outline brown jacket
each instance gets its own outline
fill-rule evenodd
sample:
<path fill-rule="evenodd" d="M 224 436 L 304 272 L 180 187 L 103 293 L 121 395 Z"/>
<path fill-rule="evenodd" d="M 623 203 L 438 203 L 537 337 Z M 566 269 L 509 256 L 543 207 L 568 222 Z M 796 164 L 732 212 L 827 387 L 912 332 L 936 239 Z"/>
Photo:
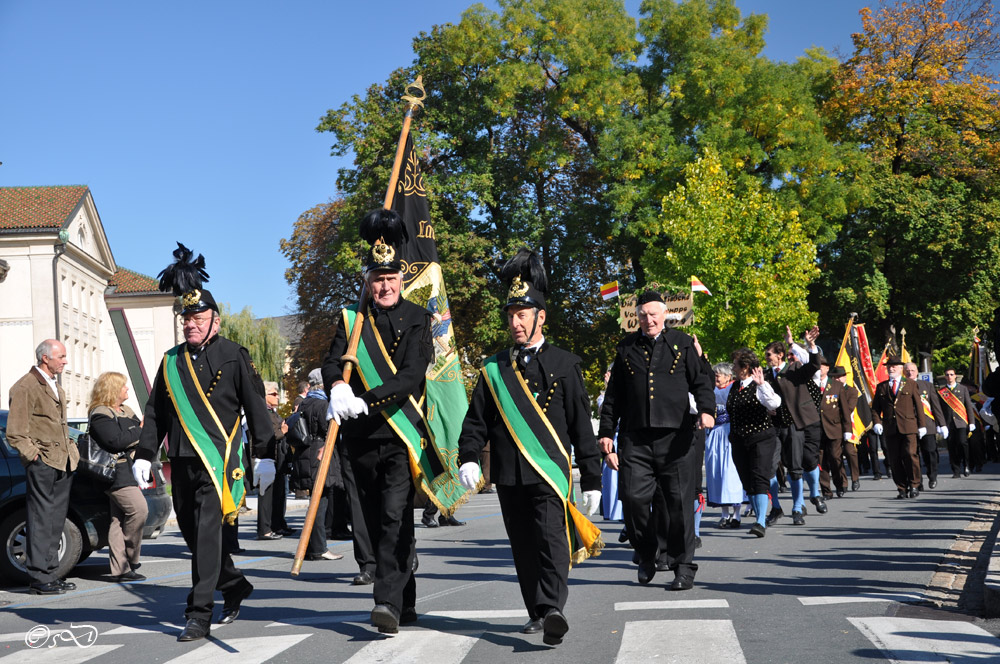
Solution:
<path fill-rule="evenodd" d="M 918 433 L 919 428 L 933 426 L 933 420 L 928 421 L 924 413 L 919 388 L 916 382 L 903 377 L 895 398 L 892 394 L 890 388 L 891 380 L 884 381 L 878 384 L 872 403 L 873 423 L 882 424 L 887 434 L 892 435 L 896 433 L 908 435 Z"/>
<path fill-rule="evenodd" d="M 44 463 L 58 470 L 75 470 L 79 459 L 78 447 L 70 440 L 66 414 L 65 393 L 57 384 L 59 395 L 58 401 L 38 368 L 34 367 L 10 388 L 10 410 L 7 423 L 7 436 L 10 443 L 19 452 L 21 463 L 27 467 L 38 455 Z"/>
<path fill-rule="evenodd" d="M 853 433 L 853 415 L 859 396 L 858 390 L 851 386 L 844 384 L 832 378 L 827 385 L 820 404 L 820 411 L 823 434 L 828 439 L 842 439 L 844 433 Z"/>

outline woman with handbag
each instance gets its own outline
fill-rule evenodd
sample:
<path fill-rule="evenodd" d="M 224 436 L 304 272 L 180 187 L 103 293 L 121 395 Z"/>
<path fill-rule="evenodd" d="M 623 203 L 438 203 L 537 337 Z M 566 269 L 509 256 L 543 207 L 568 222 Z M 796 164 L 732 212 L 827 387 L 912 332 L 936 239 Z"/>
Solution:
<path fill-rule="evenodd" d="M 124 402 L 128 397 L 128 388 L 125 375 L 115 372 L 104 372 L 95 382 L 89 407 L 89 435 L 99 446 L 117 457 L 115 478 L 106 492 L 110 498 L 111 523 L 108 537 L 111 575 L 121 582 L 144 580 L 145 576 L 137 572 L 143 530 L 148 512 L 147 503 L 133 476 L 132 462 L 141 431 L 141 421 Z"/>

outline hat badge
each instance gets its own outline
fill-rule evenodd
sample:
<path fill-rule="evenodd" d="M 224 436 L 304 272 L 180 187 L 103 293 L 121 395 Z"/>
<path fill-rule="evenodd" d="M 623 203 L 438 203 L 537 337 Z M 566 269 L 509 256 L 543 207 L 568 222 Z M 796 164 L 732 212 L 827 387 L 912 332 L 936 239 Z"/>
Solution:
<path fill-rule="evenodd" d="M 523 282 L 520 276 L 515 276 L 512 280 L 508 295 L 509 298 L 520 298 L 526 296 L 529 290 L 528 284 Z"/>
<path fill-rule="evenodd" d="M 182 297 L 182 302 L 185 308 L 193 307 L 199 304 L 201 297 L 201 291 L 197 289 L 186 292 Z"/>
<path fill-rule="evenodd" d="M 372 256 L 377 263 L 381 265 L 386 265 L 392 262 L 395 256 L 395 251 L 390 245 L 386 244 L 381 237 L 372 248 Z"/>

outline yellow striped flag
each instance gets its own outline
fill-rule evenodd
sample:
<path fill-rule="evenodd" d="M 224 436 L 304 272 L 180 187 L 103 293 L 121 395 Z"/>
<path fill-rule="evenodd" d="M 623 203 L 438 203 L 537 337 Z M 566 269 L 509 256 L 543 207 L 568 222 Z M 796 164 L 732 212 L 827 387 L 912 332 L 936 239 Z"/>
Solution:
<path fill-rule="evenodd" d="M 617 280 L 612 282 L 602 285 L 600 291 L 603 300 L 605 301 L 619 296 L 619 285 Z"/>
<path fill-rule="evenodd" d="M 710 296 L 712 295 L 708 288 L 703 284 L 703 282 L 696 277 L 691 275 L 691 288 L 692 292 L 699 291 L 704 292 Z"/>

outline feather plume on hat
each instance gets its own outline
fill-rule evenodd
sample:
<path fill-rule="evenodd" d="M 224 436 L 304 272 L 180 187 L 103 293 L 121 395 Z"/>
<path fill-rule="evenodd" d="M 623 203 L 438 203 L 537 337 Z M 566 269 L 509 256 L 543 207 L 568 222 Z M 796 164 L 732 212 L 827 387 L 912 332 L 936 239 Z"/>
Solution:
<path fill-rule="evenodd" d="M 205 270 L 205 259 L 200 253 L 194 261 L 190 261 L 194 253 L 181 243 L 177 242 L 178 248 L 172 252 L 176 261 L 159 273 L 159 290 L 163 292 L 173 292 L 177 297 L 191 291 L 201 289 L 204 282 L 209 281 L 209 275 Z"/>

